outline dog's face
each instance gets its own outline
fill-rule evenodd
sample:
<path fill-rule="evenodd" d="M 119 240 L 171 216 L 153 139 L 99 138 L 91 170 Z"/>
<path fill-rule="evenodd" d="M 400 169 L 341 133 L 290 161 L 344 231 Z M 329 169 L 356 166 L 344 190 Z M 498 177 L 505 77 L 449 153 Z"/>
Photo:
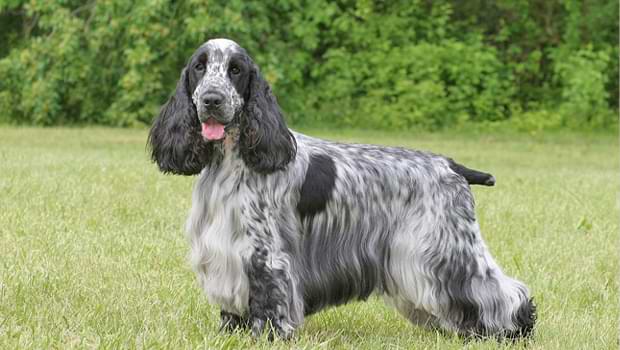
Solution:
<path fill-rule="evenodd" d="M 236 144 L 235 150 L 250 169 L 262 173 L 268 173 L 282 169 L 296 156 L 296 146 L 294 138 L 287 127 L 278 104 L 268 84 L 261 75 L 258 68 L 243 48 L 231 40 L 225 39 L 213 39 L 200 46 L 192 56 L 183 70 L 174 94 L 162 108 L 159 115 L 154 122 L 149 135 L 149 142 L 152 152 L 152 158 L 163 172 L 185 175 L 198 174 L 205 166 L 218 157 L 214 157 L 214 152 L 221 152 L 222 148 L 215 145 L 230 136 Z M 232 130 L 239 130 L 237 137 Z"/>
<path fill-rule="evenodd" d="M 226 39 L 217 39 L 209 41 L 198 49 L 192 57 L 188 65 L 189 73 L 189 88 L 192 93 L 192 101 L 196 109 L 198 118 L 202 126 L 202 134 L 206 141 L 216 141 L 224 139 L 226 127 L 239 117 L 247 98 L 247 92 L 250 75 L 251 62 L 245 51 L 234 42 Z"/>

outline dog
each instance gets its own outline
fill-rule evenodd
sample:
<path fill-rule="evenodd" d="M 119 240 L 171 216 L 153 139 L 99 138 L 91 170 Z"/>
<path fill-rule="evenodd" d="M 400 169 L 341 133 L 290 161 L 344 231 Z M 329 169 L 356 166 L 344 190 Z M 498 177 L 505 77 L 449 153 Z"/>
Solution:
<path fill-rule="evenodd" d="M 373 293 L 378 293 L 412 323 L 469 336 L 516 338 L 531 335 L 535 320 L 535 306 L 525 285 L 505 274 L 493 259 L 481 236 L 469 183 L 491 185 L 496 181 L 490 174 L 469 169 L 441 155 L 401 148 L 331 142 L 307 136 L 289 129 L 274 95 L 256 64 L 242 47 L 229 39 L 212 39 L 198 48 L 183 69 L 175 92 L 163 106 L 149 133 L 151 156 L 162 172 L 183 175 L 198 175 L 193 192 L 192 205 L 186 227 L 191 248 L 190 259 L 199 284 L 211 302 L 221 308 L 221 329 L 249 328 L 255 337 L 267 332 L 288 339 L 308 316 L 330 306 L 340 305 L 352 300 L 365 300 Z"/>

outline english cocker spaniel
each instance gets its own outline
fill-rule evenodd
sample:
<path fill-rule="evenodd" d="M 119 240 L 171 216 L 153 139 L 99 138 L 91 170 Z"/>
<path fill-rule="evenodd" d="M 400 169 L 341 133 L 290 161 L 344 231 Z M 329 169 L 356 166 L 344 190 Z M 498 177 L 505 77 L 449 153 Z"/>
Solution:
<path fill-rule="evenodd" d="M 200 285 L 211 303 L 220 305 L 222 329 L 248 327 L 256 337 L 265 331 L 287 338 L 301 325 L 305 317 L 326 307 L 366 298 L 374 292 L 379 293 L 405 317 L 414 323 L 469 335 L 515 338 L 531 334 L 535 319 L 535 307 L 524 284 L 506 275 L 494 260 L 482 238 L 474 210 L 474 202 L 469 184 L 493 185 L 495 179 L 491 175 L 467 168 L 444 156 L 401 148 L 325 141 L 292 131 L 287 127 L 280 108 L 268 84 L 247 52 L 236 43 L 225 38 L 208 41 L 197 49 L 182 72 L 174 94 L 162 108 L 150 131 L 149 140 L 153 159 L 164 173 L 198 176 L 193 193 L 192 206 L 186 228 L 191 247 L 190 257 Z"/>

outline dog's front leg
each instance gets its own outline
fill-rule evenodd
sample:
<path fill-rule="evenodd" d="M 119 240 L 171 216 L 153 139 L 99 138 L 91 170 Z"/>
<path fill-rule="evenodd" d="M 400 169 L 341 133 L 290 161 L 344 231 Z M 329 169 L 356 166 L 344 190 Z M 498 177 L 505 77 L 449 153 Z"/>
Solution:
<path fill-rule="evenodd" d="M 286 212 L 288 207 L 279 207 L 274 203 L 270 203 L 256 197 L 255 202 L 247 201 L 241 217 L 242 223 L 250 242 L 248 249 L 244 255 L 244 267 L 248 280 L 249 287 L 248 310 L 248 324 L 256 338 L 267 331 L 271 340 L 276 335 L 285 339 L 290 338 L 295 330 L 303 321 L 303 298 L 300 291 L 295 256 L 300 255 L 290 249 L 295 249 L 296 245 L 292 244 L 298 235 L 296 226 L 294 213 Z"/>
<path fill-rule="evenodd" d="M 296 289 L 291 278 L 289 268 L 290 266 L 282 252 L 273 251 L 267 246 L 257 246 L 254 251 L 247 266 L 250 291 L 249 292 L 249 323 L 253 336 L 258 337 L 264 332 L 268 332 L 268 336 L 271 341 L 275 335 L 285 339 L 290 338 L 299 322 L 299 308 L 295 306 L 297 297 L 295 293 Z"/>
<path fill-rule="evenodd" d="M 248 324 L 247 319 L 242 316 L 237 315 L 233 313 L 228 312 L 224 310 L 221 310 L 220 315 L 220 331 L 234 332 L 239 329 L 243 330 L 247 328 Z"/>

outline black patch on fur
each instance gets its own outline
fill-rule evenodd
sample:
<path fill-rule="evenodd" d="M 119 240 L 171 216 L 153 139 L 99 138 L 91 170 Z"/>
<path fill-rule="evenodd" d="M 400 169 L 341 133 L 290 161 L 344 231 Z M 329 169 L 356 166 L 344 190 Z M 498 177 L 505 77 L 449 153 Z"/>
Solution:
<path fill-rule="evenodd" d="M 476 185 L 495 186 L 495 178 L 490 174 L 468 168 L 462 165 L 457 163 L 452 159 L 448 158 L 449 165 L 452 170 L 456 173 L 464 177 L 470 185 Z"/>
<path fill-rule="evenodd" d="M 240 53 L 236 53 L 231 55 L 231 59 L 229 61 L 228 72 L 228 76 L 235 89 L 240 96 L 244 96 L 249 92 L 246 92 L 249 83 L 251 72 L 252 64 L 249 57 L 244 49 L 240 49 L 241 51 Z M 235 75 L 231 71 L 234 66 L 239 69 L 240 73 Z"/>
<path fill-rule="evenodd" d="M 297 207 L 299 213 L 302 220 L 307 217 L 312 216 L 324 210 L 328 201 L 332 198 L 332 193 L 335 185 L 336 173 L 335 163 L 331 157 L 323 154 L 314 154 L 310 156 L 310 161 L 304 182 L 301 189 L 300 198 Z"/>

